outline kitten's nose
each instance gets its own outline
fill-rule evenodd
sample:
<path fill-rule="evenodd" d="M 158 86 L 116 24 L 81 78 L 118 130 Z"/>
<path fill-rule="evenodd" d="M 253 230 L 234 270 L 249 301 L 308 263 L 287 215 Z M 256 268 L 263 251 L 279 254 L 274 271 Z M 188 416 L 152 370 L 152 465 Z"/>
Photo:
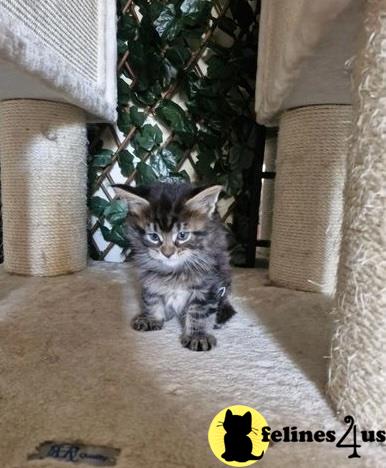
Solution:
<path fill-rule="evenodd" d="M 161 249 L 162 254 L 166 257 L 169 258 L 173 255 L 174 251 L 174 249 L 163 246 Z"/>

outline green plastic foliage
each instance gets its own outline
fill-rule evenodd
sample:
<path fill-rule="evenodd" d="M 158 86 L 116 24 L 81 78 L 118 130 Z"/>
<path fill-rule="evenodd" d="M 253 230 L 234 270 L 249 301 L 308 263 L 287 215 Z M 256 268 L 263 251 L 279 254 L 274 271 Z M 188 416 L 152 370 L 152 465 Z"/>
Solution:
<path fill-rule="evenodd" d="M 217 2 L 205 0 L 135 0 L 128 5 L 127 0 L 118 0 L 118 49 L 119 63 L 124 55 L 130 67 L 120 69 L 118 80 L 118 128 L 125 136 L 129 135 L 127 147 L 114 154 L 109 150 L 101 148 L 90 157 L 90 173 L 95 180 L 104 169 L 117 162 L 123 176 L 140 184 L 161 180 L 178 180 L 190 178 L 180 167 L 188 154 L 194 162 L 195 178 L 204 184 L 221 183 L 227 195 L 236 197 L 245 196 L 245 176 L 252 164 L 256 143 L 256 124 L 253 111 L 257 45 L 257 25 L 255 12 L 247 0 L 232 0 Z M 112 230 L 102 225 L 104 238 L 123 246 L 124 242 L 123 232 L 118 229 L 124 218 L 124 207 L 115 201 L 105 204 L 99 196 L 90 199 L 90 209 L 103 225 L 105 218 L 113 226 Z M 197 65 L 202 69 L 202 60 L 206 65 L 205 73 L 198 72 Z M 161 128 L 167 127 L 167 138 Z M 231 40 L 223 40 L 225 33 Z"/>

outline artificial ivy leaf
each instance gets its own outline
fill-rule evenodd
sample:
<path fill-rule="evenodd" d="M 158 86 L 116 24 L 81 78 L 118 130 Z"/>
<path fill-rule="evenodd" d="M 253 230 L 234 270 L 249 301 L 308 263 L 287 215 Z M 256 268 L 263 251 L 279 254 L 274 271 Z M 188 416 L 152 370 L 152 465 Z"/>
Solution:
<path fill-rule="evenodd" d="M 200 23 L 204 23 L 209 17 L 212 7 L 212 3 L 208 1 L 204 0 L 184 0 L 181 5 L 180 8 L 182 14 L 182 18 L 185 24 L 192 26 L 196 25 Z"/>
<path fill-rule="evenodd" d="M 201 96 L 197 96 L 194 103 L 194 108 L 190 107 L 188 108 L 196 118 L 201 120 L 205 119 L 208 127 L 216 132 L 227 133 L 229 128 L 232 124 L 232 120 L 234 117 L 234 113 L 228 103 L 224 94 L 219 94 L 214 97 Z"/>
<path fill-rule="evenodd" d="M 117 39 L 117 45 L 118 55 L 123 55 L 127 50 L 127 42 L 121 39 Z"/>
<path fill-rule="evenodd" d="M 228 48 L 220 45 L 213 41 L 214 40 L 209 40 L 207 44 L 208 48 L 212 50 L 215 54 L 224 57 L 229 57 L 229 54 L 232 49 L 232 47 Z"/>
<path fill-rule="evenodd" d="M 153 153 L 150 157 L 150 164 L 153 169 L 158 177 L 167 177 L 170 173 L 175 171 L 177 162 L 176 159 L 175 154 L 167 148 L 164 148 L 157 152 L 158 153 Z"/>
<path fill-rule="evenodd" d="M 131 175 L 134 170 L 134 162 L 133 164 L 134 156 L 127 150 L 123 150 L 118 153 L 118 164 L 120 168 L 121 172 L 123 176 L 128 177 Z"/>
<path fill-rule="evenodd" d="M 129 101 L 131 92 L 130 87 L 127 82 L 120 78 L 118 81 L 118 103 L 122 105 L 127 105 Z"/>
<path fill-rule="evenodd" d="M 169 160 L 173 160 L 176 164 L 180 163 L 183 158 L 184 154 L 183 150 L 179 144 L 175 142 L 172 142 L 162 149 L 162 151 Z"/>
<path fill-rule="evenodd" d="M 148 13 L 141 20 L 138 31 L 138 41 L 144 45 L 146 50 L 154 50 L 159 51 L 160 45 L 161 40 L 153 25 L 153 21 Z M 149 2 L 150 6 L 154 4 L 154 0 L 151 1 L 153 2 Z M 157 15 L 153 18 L 156 19 Z"/>
<path fill-rule="evenodd" d="M 111 236 L 111 241 L 120 246 L 120 247 L 127 248 L 131 245 L 125 234 L 124 226 L 122 225 L 117 225 L 112 228 L 110 236 Z"/>
<path fill-rule="evenodd" d="M 152 86 L 145 90 L 137 90 L 132 94 L 132 99 L 134 103 L 140 106 L 149 106 L 154 104 L 159 98 L 161 94 L 162 89 L 159 83 L 154 83 Z"/>
<path fill-rule="evenodd" d="M 161 182 L 175 183 L 190 182 L 190 178 L 188 174 L 184 169 L 183 171 L 177 172 L 172 172 L 170 173 L 166 176 L 160 178 Z"/>
<path fill-rule="evenodd" d="M 237 28 L 237 26 L 231 18 L 227 17 L 221 17 L 217 23 L 219 28 L 223 31 L 232 36 Z"/>
<path fill-rule="evenodd" d="M 171 178 L 179 181 L 183 181 L 190 182 L 190 177 L 186 170 L 182 170 L 171 174 Z"/>
<path fill-rule="evenodd" d="M 231 12 L 234 19 L 239 25 L 243 29 L 247 29 L 255 20 L 255 16 L 252 9 L 247 0 L 232 0 L 230 6 Z"/>
<path fill-rule="evenodd" d="M 89 207 L 92 214 L 99 218 L 100 217 L 102 216 L 105 209 L 108 206 L 109 202 L 105 199 L 98 196 L 95 196 L 90 199 Z"/>
<path fill-rule="evenodd" d="M 152 0 L 150 3 L 149 0 L 137 0 L 135 1 L 136 5 L 140 7 L 140 12 L 143 17 L 141 21 L 141 25 L 144 19 L 146 21 L 152 22 L 157 18 L 162 10 L 164 5 L 159 1 L 155 0 Z"/>
<path fill-rule="evenodd" d="M 202 44 L 202 38 L 203 34 L 207 31 L 208 21 L 204 19 L 202 22 L 198 22 L 197 26 L 190 26 L 188 21 L 185 28 L 183 32 L 184 33 L 184 37 L 188 43 L 191 50 L 198 50 Z"/>
<path fill-rule="evenodd" d="M 177 76 L 178 71 L 177 70 L 171 62 L 166 58 L 165 57 L 163 64 L 163 76 L 162 83 L 164 88 L 168 88 L 170 84 Z"/>
<path fill-rule="evenodd" d="M 199 94 L 201 97 L 210 98 L 222 98 L 223 94 L 221 86 L 221 80 L 214 81 L 209 79 L 208 77 L 205 77 L 201 79 Z"/>
<path fill-rule="evenodd" d="M 126 248 L 130 246 L 130 244 L 128 240 L 125 235 L 123 226 L 121 225 L 115 225 L 111 230 L 109 229 L 105 226 L 101 226 L 100 229 L 104 238 L 107 242 L 112 242 L 123 248 Z"/>
<path fill-rule="evenodd" d="M 100 229 L 104 239 L 109 242 L 110 242 L 110 230 L 105 226 L 101 226 Z"/>
<path fill-rule="evenodd" d="M 131 126 L 131 119 L 129 113 L 126 112 L 119 109 L 118 112 L 118 116 L 117 125 L 120 131 L 126 135 L 127 135 Z"/>
<path fill-rule="evenodd" d="M 98 153 L 94 155 L 92 160 L 92 164 L 94 167 L 103 168 L 111 164 L 113 156 L 113 151 L 112 151 L 108 149 L 103 149 L 98 152 Z"/>
<path fill-rule="evenodd" d="M 188 142 L 192 143 L 197 130 L 195 124 L 188 116 L 186 112 L 178 105 L 172 101 L 164 99 L 159 105 L 156 109 L 155 112 L 158 118 L 164 123 L 169 126 L 174 131 L 178 134 L 184 136 L 185 139 L 188 139 Z"/>
<path fill-rule="evenodd" d="M 228 185 L 231 193 L 235 196 L 241 192 L 243 185 L 243 181 L 242 174 L 238 168 L 237 170 L 236 170 L 229 174 L 228 181 Z"/>
<path fill-rule="evenodd" d="M 122 15 L 118 24 L 118 31 L 117 35 L 118 39 L 125 41 L 134 39 L 136 35 L 138 25 L 136 21 L 132 16 L 128 15 Z"/>
<path fill-rule="evenodd" d="M 161 143 L 163 139 L 162 132 L 157 125 L 145 124 L 136 135 L 134 139 L 134 144 L 147 151 L 150 151 Z"/>
<path fill-rule="evenodd" d="M 202 127 L 198 135 L 199 142 L 210 148 L 215 148 L 219 145 L 223 144 L 224 140 L 222 136 L 209 130 L 208 128 L 204 128 Z"/>
<path fill-rule="evenodd" d="M 147 67 L 147 71 L 149 75 L 149 83 L 154 86 L 158 82 L 162 79 L 162 77 L 165 72 L 164 62 L 164 58 L 160 55 L 159 51 L 153 51 L 152 53 L 148 53 L 146 67 Z"/>
<path fill-rule="evenodd" d="M 150 2 L 148 2 L 149 19 L 154 22 L 159 16 L 164 6 L 162 3 L 162 2 L 157 1 L 153 0 Z"/>
<path fill-rule="evenodd" d="M 163 58 L 158 49 L 152 44 L 148 44 L 138 39 L 129 45 L 129 59 L 131 67 L 139 78 L 135 85 L 135 90 L 144 92 L 150 89 L 160 79 L 163 72 Z"/>
<path fill-rule="evenodd" d="M 157 176 L 153 170 L 152 167 L 147 164 L 143 161 L 141 161 L 137 164 L 136 169 L 136 183 L 140 185 L 145 184 L 147 184 L 157 180 Z"/>
<path fill-rule="evenodd" d="M 218 80 L 223 80 L 227 79 L 231 77 L 238 77 L 235 73 L 234 67 L 227 61 L 220 57 L 213 55 L 207 61 L 208 68 L 207 69 L 207 74 L 208 78 Z"/>
<path fill-rule="evenodd" d="M 190 53 L 188 48 L 184 46 L 174 46 L 167 49 L 165 55 L 172 64 L 178 69 L 182 69 L 190 58 Z"/>
<path fill-rule="evenodd" d="M 205 159 L 209 165 L 216 161 L 216 153 L 215 149 L 208 146 L 200 142 L 198 145 L 198 159 Z"/>
<path fill-rule="evenodd" d="M 137 127 L 141 127 L 146 119 L 146 117 L 145 113 L 139 111 L 137 107 L 135 106 L 131 106 L 129 111 L 131 122 Z"/>
<path fill-rule="evenodd" d="M 218 176 L 218 182 L 223 186 L 226 193 L 230 195 L 236 196 L 240 191 L 242 189 L 243 181 L 241 172 L 239 170 L 235 170 L 230 173 L 225 173 Z"/>
<path fill-rule="evenodd" d="M 126 218 L 128 211 L 127 205 L 124 201 L 120 200 L 113 200 L 105 209 L 103 213 L 105 217 L 112 225 L 117 224 L 121 224 Z"/>
<path fill-rule="evenodd" d="M 185 79 L 183 84 L 184 86 L 185 91 L 187 95 L 190 100 L 193 100 L 201 88 L 202 81 L 201 81 L 199 76 L 196 72 L 192 71 L 185 75 Z"/>
<path fill-rule="evenodd" d="M 197 172 L 205 181 L 209 182 L 214 179 L 214 172 L 211 166 L 215 158 L 214 152 L 205 151 L 198 154 L 197 161 L 195 165 L 195 168 Z"/>
<path fill-rule="evenodd" d="M 229 154 L 229 163 L 232 170 L 237 169 L 237 168 L 239 164 L 241 150 L 240 152 L 240 148 L 241 149 L 240 145 L 236 145 L 232 147 Z"/>
<path fill-rule="evenodd" d="M 146 150 L 140 147 L 134 142 L 134 149 L 133 153 L 136 158 L 141 159 L 145 159 L 149 154 L 150 153 Z"/>
<path fill-rule="evenodd" d="M 152 53 L 152 51 L 146 48 L 144 43 L 138 40 L 128 44 L 129 50 L 129 59 L 131 67 L 134 71 L 136 75 L 142 78 L 136 82 L 136 90 L 146 90 L 150 85 L 151 76 L 150 76 L 148 68 L 148 59 Z"/>
<path fill-rule="evenodd" d="M 159 36 L 163 39 L 169 41 L 173 41 L 179 32 L 181 27 L 176 16 L 175 6 L 172 3 L 164 7 L 153 24 Z"/>
<path fill-rule="evenodd" d="M 251 100 L 249 95 L 246 95 L 240 87 L 232 87 L 227 94 L 227 100 L 230 106 L 234 112 L 238 114 L 242 114 L 245 109 L 248 110 L 248 107 Z"/>
<path fill-rule="evenodd" d="M 141 69 L 145 64 L 146 62 L 146 54 L 145 45 L 139 40 L 135 41 L 132 41 L 134 42 L 128 44 L 130 53 L 129 57 L 131 66 L 137 68 Z"/>
<path fill-rule="evenodd" d="M 94 192 L 95 188 L 95 184 L 98 178 L 98 169 L 89 165 L 88 172 L 88 182 L 89 190 L 92 192 Z"/>

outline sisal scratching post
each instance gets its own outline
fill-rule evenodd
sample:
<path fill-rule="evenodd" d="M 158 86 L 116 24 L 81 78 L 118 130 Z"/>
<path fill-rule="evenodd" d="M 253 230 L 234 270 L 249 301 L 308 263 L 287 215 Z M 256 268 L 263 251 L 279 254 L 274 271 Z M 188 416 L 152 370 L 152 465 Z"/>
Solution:
<path fill-rule="evenodd" d="M 339 105 L 317 105 L 286 111 L 281 119 L 278 143 L 278 154 L 269 276 L 273 283 L 288 288 L 314 292 L 333 293 L 335 286 L 343 202 L 343 186 L 345 177 L 348 139 L 351 127 L 351 106 Z"/>
<path fill-rule="evenodd" d="M 354 129 L 351 147 L 346 190 L 341 256 L 339 264 L 337 294 L 335 310 L 336 326 L 332 344 L 329 386 L 329 393 L 338 411 L 343 416 L 352 414 L 363 429 L 384 429 L 386 425 L 386 286 L 386 157 L 385 143 L 386 109 L 384 102 L 386 98 L 386 57 L 385 53 L 386 35 L 386 0 L 367 0 L 361 48 L 354 67 Z"/>
<path fill-rule="evenodd" d="M 4 265 L 7 272 L 29 275 L 48 276 L 62 274 L 81 270 L 86 266 L 87 254 L 86 227 L 87 212 L 86 203 L 86 187 L 87 177 L 85 116 L 83 111 L 71 105 L 54 102 L 34 100 L 11 100 L 0 103 L 0 150 L 4 248 Z"/>

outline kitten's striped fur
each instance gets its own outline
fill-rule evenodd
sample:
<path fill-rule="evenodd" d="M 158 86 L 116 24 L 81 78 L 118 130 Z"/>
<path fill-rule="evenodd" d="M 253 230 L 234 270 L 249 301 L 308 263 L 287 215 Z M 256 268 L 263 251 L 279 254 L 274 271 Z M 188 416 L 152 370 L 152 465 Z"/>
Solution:
<path fill-rule="evenodd" d="M 132 322 L 133 328 L 140 331 L 157 330 L 161 329 L 166 321 L 176 315 L 180 320 L 183 327 L 181 342 L 183 346 L 195 351 L 207 351 L 216 344 L 216 339 L 207 331 L 214 327 L 218 327 L 236 313 L 228 300 L 231 282 L 226 233 L 216 209 L 217 200 L 221 190 L 220 186 L 205 188 L 195 188 L 189 184 L 156 183 L 149 186 L 131 187 L 123 185 L 114 186 L 118 197 L 127 201 L 129 209 L 127 221 L 127 235 L 132 247 L 133 256 L 142 286 L 142 311 Z"/>

